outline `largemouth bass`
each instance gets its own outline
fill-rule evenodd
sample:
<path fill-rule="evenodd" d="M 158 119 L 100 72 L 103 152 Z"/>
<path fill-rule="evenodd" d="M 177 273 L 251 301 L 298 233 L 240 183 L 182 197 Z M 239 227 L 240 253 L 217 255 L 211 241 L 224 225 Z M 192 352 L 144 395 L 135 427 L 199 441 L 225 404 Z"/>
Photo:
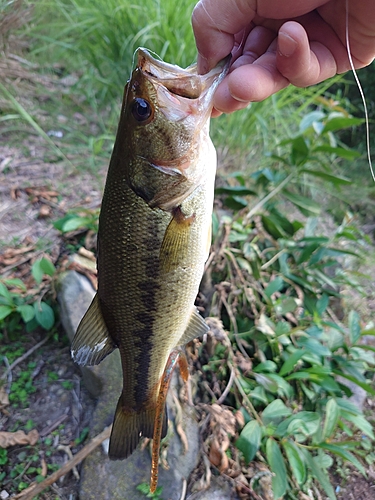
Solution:
<path fill-rule="evenodd" d="M 153 437 L 159 391 L 169 356 L 174 349 L 207 332 L 208 328 L 194 305 L 211 241 L 211 223 L 216 165 L 216 153 L 208 134 L 213 95 L 228 66 L 226 59 L 207 75 L 198 75 L 196 65 L 183 69 L 154 58 L 146 49 L 138 49 L 136 67 L 125 89 L 118 130 L 107 177 L 99 220 L 98 245 L 98 291 L 78 328 L 72 344 L 72 357 L 80 365 L 96 365 L 116 348 L 120 350 L 123 374 L 123 388 L 115 414 L 109 449 L 110 459 L 124 459 L 133 452 L 142 436 Z M 161 435 L 166 435 L 167 419 L 164 413 Z"/>

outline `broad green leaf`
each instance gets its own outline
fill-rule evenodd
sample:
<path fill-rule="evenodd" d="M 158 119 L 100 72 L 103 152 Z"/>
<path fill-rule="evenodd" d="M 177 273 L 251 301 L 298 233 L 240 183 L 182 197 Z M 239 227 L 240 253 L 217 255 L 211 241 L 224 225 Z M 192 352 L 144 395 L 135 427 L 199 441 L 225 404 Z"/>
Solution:
<path fill-rule="evenodd" d="M 284 282 L 282 278 L 281 277 L 277 277 L 271 281 L 267 286 L 264 291 L 265 294 L 270 298 L 272 294 L 282 289 L 284 285 Z"/>
<path fill-rule="evenodd" d="M 372 395 L 375 395 L 375 391 L 371 385 L 366 383 L 362 382 L 355 377 L 341 371 L 337 370 L 333 370 L 333 374 L 334 373 L 347 379 L 353 382 L 360 387 Z"/>
<path fill-rule="evenodd" d="M 266 445 L 266 458 L 271 470 L 274 475 L 272 478 L 272 487 L 275 500 L 283 498 L 286 492 L 287 488 L 287 473 L 285 464 L 283 456 L 277 443 L 274 439 L 268 438 Z"/>
<path fill-rule="evenodd" d="M 336 156 L 350 160 L 352 160 L 359 157 L 361 154 L 354 150 L 340 147 L 334 147 L 326 145 L 322 146 L 315 147 L 313 150 L 314 153 L 320 151 L 335 154 Z M 350 184 L 353 182 L 348 179 L 341 177 L 334 176 L 327 173 L 325 179 L 335 184 Z M 306 171 L 309 173 L 312 171 Z"/>
<path fill-rule="evenodd" d="M 363 415 L 354 415 L 344 410 L 340 410 L 341 418 L 342 418 L 352 423 L 353 424 L 365 434 L 369 437 L 374 440 L 375 438 L 375 437 L 371 423 L 368 421 L 366 419 Z"/>
<path fill-rule="evenodd" d="M 303 247 L 299 256 L 297 259 L 297 264 L 299 265 L 302 263 L 307 261 L 316 250 L 320 247 L 320 243 L 312 243 L 314 244 L 307 245 Z"/>
<path fill-rule="evenodd" d="M 8 279 L 4 279 L 4 281 L 7 285 L 12 286 L 18 287 L 19 288 L 23 291 L 26 291 L 27 289 L 23 281 L 17 278 L 12 278 Z"/>
<path fill-rule="evenodd" d="M 277 369 L 277 365 L 274 361 L 270 360 L 266 360 L 258 365 L 254 368 L 253 367 L 253 372 L 256 373 L 271 372 L 271 373 L 276 371 Z"/>
<path fill-rule="evenodd" d="M 91 219 L 87 217 L 86 217 L 77 216 L 69 218 L 62 226 L 62 232 L 67 232 L 74 231 L 78 229 L 87 227 L 91 222 Z"/>
<path fill-rule="evenodd" d="M 39 303 L 36 302 L 34 303 L 35 317 L 39 325 L 45 329 L 50 330 L 54 324 L 55 321 L 54 312 L 52 308 L 43 301 Z"/>
<path fill-rule="evenodd" d="M 262 386 L 266 390 L 272 393 L 277 393 L 278 390 L 278 386 L 276 382 L 268 375 L 262 374 L 258 374 L 254 373 L 254 376 L 257 383 Z"/>
<path fill-rule="evenodd" d="M 321 205 L 311 199 L 304 196 L 295 194 L 290 192 L 286 190 L 283 190 L 283 195 L 290 201 L 299 208 L 316 215 L 320 213 L 321 209 Z"/>
<path fill-rule="evenodd" d="M 267 232 L 274 238 L 277 239 L 285 237 L 286 235 L 284 230 L 277 220 L 276 220 L 269 215 L 264 215 L 264 213 L 261 217 L 262 223 Z"/>
<path fill-rule="evenodd" d="M 254 457 L 260 446 L 262 433 L 259 423 L 255 419 L 246 424 L 236 442 L 236 446 L 243 454 L 246 462 L 249 463 Z"/>
<path fill-rule="evenodd" d="M 340 414 L 340 410 L 335 399 L 331 398 L 326 405 L 326 415 L 323 428 L 322 439 L 325 440 L 331 437 L 335 430 L 336 429 Z"/>
<path fill-rule="evenodd" d="M 4 283 L 0 282 L 0 296 L 4 297 L 5 300 L 8 305 L 12 305 L 13 303 L 13 299 L 11 294 L 8 289 L 5 285 Z"/>
<path fill-rule="evenodd" d="M 299 448 L 290 440 L 283 440 L 282 443 L 287 457 L 287 461 L 291 470 L 299 485 L 301 485 L 305 482 L 306 478 L 306 467 L 304 461 L 303 455 L 299 453 Z"/>
<path fill-rule="evenodd" d="M 318 446 L 321 448 L 325 449 L 337 455 L 350 462 L 366 477 L 366 473 L 364 467 L 354 455 L 348 451 L 343 447 L 339 445 L 327 443 L 320 443 Z"/>
<path fill-rule="evenodd" d="M 350 339 L 352 345 L 356 343 L 359 339 L 361 335 L 360 316 L 353 310 L 349 312 L 348 320 Z"/>
<path fill-rule="evenodd" d="M 294 434 L 298 440 L 302 440 L 302 437 L 311 436 L 316 433 L 320 426 L 321 419 L 319 414 L 315 412 L 305 411 L 301 411 L 294 415 L 289 424 L 287 430 L 288 434 Z M 298 436 L 300 434 L 303 436 Z"/>
<path fill-rule="evenodd" d="M 236 211 L 242 210 L 244 208 L 248 206 L 248 201 L 244 198 L 237 196 L 227 196 L 223 201 L 224 204 L 229 208 Z"/>
<path fill-rule="evenodd" d="M 305 461 L 312 474 L 318 481 L 328 496 L 330 500 L 336 500 L 336 496 L 333 488 L 329 480 L 328 476 L 319 466 L 315 461 L 308 450 L 304 448 L 305 449 L 301 449 L 301 453 L 303 454 Z"/>
<path fill-rule="evenodd" d="M 364 121 L 363 119 L 347 117 L 335 117 L 327 121 L 322 131 L 322 134 L 332 131 L 340 130 L 344 128 L 350 127 L 362 124 Z"/>
<path fill-rule="evenodd" d="M 302 118 L 300 123 L 299 128 L 302 133 L 310 127 L 313 123 L 317 122 L 321 122 L 326 116 L 324 112 L 320 111 L 313 111 L 309 113 L 308 113 Z"/>
<path fill-rule="evenodd" d="M 291 161 L 293 165 L 302 165 L 308 157 L 309 153 L 309 149 L 305 139 L 302 135 L 300 135 L 293 139 L 292 142 Z"/>
<path fill-rule="evenodd" d="M 314 338 L 310 338 L 302 337 L 298 339 L 297 343 L 299 347 L 306 349 L 306 351 L 310 351 L 315 354 L 319 356 L 329 356 L 332 354 L 330 350 L 318 340 Z"/>
<path fill-rule="evenodd" d="M 292 371 L 294 367 L 295 367 L 297 363 L 305 353 L 306 351 L 303 349 L 299 349 L 290 354 L 288 358 L 284 363 L 281 368 L 279 374 L 281 376 L 283 376 Z"/>
<path fill-rule="evenodd" d="M 294 312 L 297 307 L 297 303 L 293 297 L 289 297 L 287 298 L 277 302 L 275 305 L 275 313 L 280 316 L 282 316 L 290 312 Z"/>
<path fill-rule="evenodd" d="M 52 276 L 55 274 L 56 270 L 56 269 L 53 263 L 47 258 L 46 257 L 42 257 L 40 260 L 40 267 L 46 275 Z"/>
<path fill-rule="evenodd" d="M 4 319 L 11 314 L 14 310 L 14 308 L 8 305 L 0 305 L 0 321 Z"/>
<path fill-rule="evenodd" d="M 327 294 L 323 293 L 321 297 L 318 300 L 316 304 L 316 310 L 320 317 L 322 317 L 324 312 L 325 312 L 329 304 L 329 297 Z"/>
<path fill-rule="evenodd" d="M 45 274 L 43 270 L 40 265 L 40 260 L 38 260 L 34 262 L 31 269 L 32 276 L 33 276 L 37 284 L 39 284 L 42 282 L 44 274 Z"/>
<path fill-rule="evenodd" d="M 34 318 L 35 314 L 35 310 L 33 306 L 26 304 L 24 305 L 17 306 L 17 311 L 20 313 L 23 320 L 26 323 L 30 321 Z"/>
<path fill-rule="evenodd" d="M 262 414 L 262 419 L 265 424 L 275 421 L 279 420 L 284 417 L 286 417 L 292 414 L 292 410 L 285 405 L 283 401 L 279 399 L 276 399 L 270 403 L 264 410 Z"/>

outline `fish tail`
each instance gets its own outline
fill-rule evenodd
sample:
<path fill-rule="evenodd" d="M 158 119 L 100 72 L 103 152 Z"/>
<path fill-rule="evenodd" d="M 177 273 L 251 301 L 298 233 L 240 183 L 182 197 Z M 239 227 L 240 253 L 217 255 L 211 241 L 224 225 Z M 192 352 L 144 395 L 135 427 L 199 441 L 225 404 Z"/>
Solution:
<path fill-rule="evenodd" d="M 123 405 L 124 395 L 122 394 L 119 399 L 116 409 L 109 445 L 109 450 L 108 455 L 111 460 L 121 460 L 126 458 L 131 455 L 136 448 L 141 438 L 146 437 L 152 438 L 154 430 L 156 412 L 156 408 L 148 408 L 144 410 L 137 411 L 133 410 L 125 410 Z M 162 428 L 162 438 L 164 438 L 167 432 L 168 418 L 165 410 Z"/>

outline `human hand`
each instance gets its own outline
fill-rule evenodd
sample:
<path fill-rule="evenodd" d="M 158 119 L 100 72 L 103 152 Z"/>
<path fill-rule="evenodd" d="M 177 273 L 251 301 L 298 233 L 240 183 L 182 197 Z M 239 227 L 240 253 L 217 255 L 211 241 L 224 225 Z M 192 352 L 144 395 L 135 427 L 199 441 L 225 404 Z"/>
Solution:
<path fill-rule="evenodd" d="M 361 68 L 371 63 L 375 56 L 375 0 L 348 0 L 348 15 L 346 15 L 346 0 L 200 0 L 193 12 L 192 21 L 198 52 L 198 71 L 203 74 L 212 68 L 229 53 L 233 53 L 230 72 L 217 89 L 214 98 L 214 116 L 224 112 L 228 113 L 245 107 L 252 101 L 260 101 L 290 84 L 300 87 L 312 85 L 351 69 L 346 46 L 346 19 L 348 19 L 349 44 L 353 62 L 355 68 Z"/>

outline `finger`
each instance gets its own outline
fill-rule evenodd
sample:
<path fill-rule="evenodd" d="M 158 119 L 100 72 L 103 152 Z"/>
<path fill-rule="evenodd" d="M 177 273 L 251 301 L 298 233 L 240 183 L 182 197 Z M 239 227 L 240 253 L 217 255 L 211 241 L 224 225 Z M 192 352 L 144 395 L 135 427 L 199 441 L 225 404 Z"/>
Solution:
<path fill-rule="evenodd" d="M 240 66 L 247 64 L 251 64 L 267 51 L 273 40 L 276 38 L 277 34 L 275 31 L 268 29 L 262 26 L 255 26 L 249 33 L 243 45 L 233 57 L 231 65 L 231 71 Z"/>
<path fill-rule="evenodd" d="M 234 35 L 245 29 L 251 22 L 255 14 L 256 0 L 240 0 L 229 2 L 218 2 L 215 0 L 201 0 L 196 6 L 193 11 L 192 18 L 192 24 L 198 51 L 198 69 L 199 73 L 205 73 L 214 67 L 217 63 L 231 52 L 234 45 Z"/>
<path fill-rule="evenodd" d="M 315 84 L 333 76 L 338 72 L 337 63 L 334 55 L 330 49 L 330 45 L 335 41 L 332 38 L 337 38 L 333 32 L 329 31 L 326 35 L 324 44 L 316 40 L 310 41 L 305 30 L 298 22 L 291 21 L 286 23 L 280 28 L 278 36 L 278 48 L 276 58 L 276 65 L 279 72 L 293 84 L 296 86 L 303 87 Z M 324 27 L 320 26 L 320 30 L 325 29 Z M 321 32 L 318 38 L 322 38 Z"/>
<path fill-rule="evenodd" d="M 251 102 L 260 101 L 265 99 L 276 92 L 288 86 L 289 82 L 284 76 L 280 74 L 275 65 L 276 55 L 275 51 L 270 51 L 257 59 L 255 63 L 241 66 L 233 70 L 222 82 L 215 93 L 214 100 L 214 106 L 216 110 L 227 113 L 246 107 Z"/>

